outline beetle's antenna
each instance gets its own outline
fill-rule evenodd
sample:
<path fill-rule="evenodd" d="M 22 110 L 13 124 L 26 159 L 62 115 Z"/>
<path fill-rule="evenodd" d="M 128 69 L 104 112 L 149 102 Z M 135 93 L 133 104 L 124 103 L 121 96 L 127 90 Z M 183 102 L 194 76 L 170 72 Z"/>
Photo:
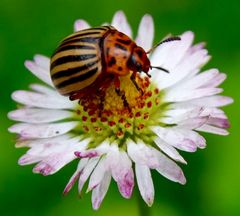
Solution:
<path fill-rule="evenodd" d="M 154 68 L 160 70 L 164 72 L 169 73 L 169 70 L 166 69 L 159 66 L 150 66 L 150 69 Z"/>
<path fill-rule="evenodd" d="M 178 40 L 181 40 L 181 38 L 177 36 L 172 36 L 174 37 L 170 37 L 160 42 L 154 46 L 148 51 L 146 53 L 148 54 L 158 47 L 159 46 L 164 43 L 170 42 Z"/>
<path fill-rule="evenodd" d="M 153 68 L 160 70 L 164 72 L 168 73 L 170 72 L 166 69 L 159 66 L 150 66 L 151 70 Z"/>

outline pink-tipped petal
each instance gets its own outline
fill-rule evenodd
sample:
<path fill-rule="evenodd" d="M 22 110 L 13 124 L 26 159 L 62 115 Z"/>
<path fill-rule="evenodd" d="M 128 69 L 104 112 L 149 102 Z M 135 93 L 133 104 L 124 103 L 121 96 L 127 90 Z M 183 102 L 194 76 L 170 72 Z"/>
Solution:
<path fill-rule="evenodd" d="M 33 169 L 34 174 L 35 173 L 39 173 L 45 176 L 49 175 L 53 170 L 53 166 L 52 168 L 49 164 L 42 162 L 40 162 L 40 163 L 36 165 Z"/>
<path fill-rule="evenodd" d="M 158 151 L 159 163 L 160 161 L 159 166 L 156 170 L 162 175 L 172 181 L 177 182 L 181 184 L 185 184 L 186 182 L 185 176 L 184 175 L 180 167 L 173 161 L 167 157 L 159 151 Z"/>
<path fill-rule="evenodd" d="M 186 137 L 182 134 L 177 131 L 176 128 L 169 128 L 157 127 L 153 127 L 152 129 L 154 133 L 167 143 L 178 149 L 189 152 L 195 152 L 197 149 L 197 144 L 192 140 Z"/>
<path fill-rule="evenodd" d="M 82 189 L 85 183 L 98 163 L 100 159 L 100 157 L 96 157 L 89 159 L 89 160 L 87 164 L 84 169 L 83 169 L 81 174 L 79 178 L 78 187 L 78 191 L 80 195 L 82 190 Z"/>
<path fill-rule="evenodd" d="M 13 133 L 18 133 L 22 137 L 30 139 L 39 138 L 47 138 L 62 135 L 60 134 L 64 134 L 68 132 L 77 126 L 77 122 L 64 122 L 62 123 L 40 124 L 36 125 L 24 123 L 15 124 L 9 128 L 9 131 Z"/>
<path fill-rule="evenodd" d="M 178 152 L 175 148 L 165 142 L 158 137 L 155 140 L 155 142 L 160 149 L 170 157 L 174 160 L 177 161 L 181 162 L 182 163 L 187 164 L 187 163 L 184 159 Z"/>
<path fill-rule="evenodd" d="M 80 31 L 86 29 L 90 28 L 90 26 L 85 20 L 79 19 L 81 20 L 76 20 L 74 24 L 74 32 Z"/>
<path fill-rule="evenodd" d="M 106 172 L 102 180 L 99 185 L 95 188 L 93 189 L 92 194 L 92 205 L 94 210 L 97 210 L 100 206 L 107 192 L 110 185 L 111 179 L 111 174 L 110 172 Z"/>
<path fill-rule="evenodd" d="M 229 134 L 229 132 L 227 130 L 213 126 L 209 125 L 205 125 L 201 126 L 202 127 L 195 129 L 198 131 L 204 132 L 211 133 L 219 135 L 221 135 L 225 136 Z"/>
<path fill-rule="evenodd" d="M 129 171 L 125 173 L 125 175 L 120 178 L 119 179 L 117 182 L 119 191 L 123 197 L 129 199 L 132 195 L 133 190 L 134 186 L 134 174 L 132 169 L 129 169 L 131 170 L 127 170 Z"/>
<path fill-rule="evenodd" d="M 148 206 L 152 206 L 154 199 L 154 188 L 152 179 L 150 170 L 147 166 L 138 164 L 137 163 L 135 167 L 136 177 L 137 181 L 139 190 L 141 195 L 143 199 L 147 204 Z"/>
<path fill-rule="evenodd" d="M 226 129 L 230 127 L 230 123 L 228 119 L 222 118 L 218 118 L 210 117 L 207 123 L 207 124 L 221 128 Z"/>
<path fill-rule="evenodd" d="M 33 172 L 35 173 L 39 173 L 45 176 L 47 175 L 51 175 L 55 173 L 61 169 L 63 167 L 70 162 L 75 159 L 75 156 L 70 152 L 66 152 L 68 153 L 64 153 L 54 154 L 54 156 L 50 156 L 42 161 L 34 167 Z"/>
<path fill-rule="evenodd" d="M 35 63 L 35 62 L 27 60 L 26 62 L 25 60 L 25 67 L 30 71 L 37 77 L 44 82 L 51 86 L 53 86 L 53 85 L 52 81 L 50 77 L 50 73 L 49 68 L 47 71 L 46 67 L 42 67 Z M 49 67 L 50 69 L 50 64 Z"/>
<path fill-rule="evenodd" d="M 48 71 L 49 71 L 50 65 L 50 59 L 47 57 L 39 54 L 35 54 L 37 55 L 34 55 L 34 60 L 37 65 L 42 68 Z"/>
<path fill-rule="evenodd" d="M 71 178 L 67 184 L 63 192 L 64 195 L 66 195 L 72 188 L 75 183 L 79 178 L 83 169 L 84 169 L 88 162 L 88 159 L 81 159 L 79 163 L 77 169 L 74 174 L 73 174 Z"/>
<path fill-rule="evenodd" d="M 128 143 L 127 148 L 128 154 L 132 160 L 136 163 L 141 165 L 145 165 L 151 168 L 155 168 L 159 166 L 159 162 L 158 158 L 155 153 L 155 151 L 151 147 L 146 145 L 140 140 L 137 141 L 137 144 L 130 140 L 126 142 Z"/>
<path fill-rule="evenodd" d="M 37 157 L 36 155 L 25 154 L 19 158 L 18 163 L 20 165 L 27 165 L 32 164 L 38 162 L 42 159 L 41 157 Z"/>
<path fill-rule="evenodd" d="M 117 29 L 118 31 L 122 32 L 127 35 L 131 38 L 132 36 L 132 31 L 129 25 L 126 17 L 123 11 L 119 11 L 117 12 L 116 12 L 113 18 L 112 23 L 111 25 Z"/>
<path fill-rule="evenodd" d="M 200 127 L 206 123 L 207 123 L 207 122 L 209 118 L 209 116 L 203 116 L 205 117 L 200 117 L 192 118 L 182 121 L 178 123 L 178 127 L 181 127 L 185 129 L 195 129 Z"/>
<path fill-rule="evenodd" d="M 104 177 L 105 173 L 109 170 L 107 165 L 106 162 L 106 158 L 102 158 L 98 163 L 93 172 L 91 175 L 89 182 L 88 188 L 87 191 L 88 192 L 90 191 L 100 184 L 100 183 Z"/>
<path fill-rule="evenodd" d="M 213 78 L 202 87 L 209 87 L 207 88 L 212 87 L 216 87 L 220 85 L 227 77 L 227 75 L 223 73 L 219 73 L 216 77 Z"/>
<path fill-rule="evenodd" d="M 109 165 L 111 170 L 112 176 L 117 183 L 118 185 L 119 191 L 124 198 L 129 198 L 131 197 L 134 185 L 134 174 L 132 168 L 132 163 L 128 156 L 126 152 L 119 150 L 117 146 L 115 146 L 114 148 L 113 146 L 107 158 L 107 162 Z"/>
<path fill-rule="evenodd" d="M 136 44 L 141 47 L 145 49 L 145 51 L 148 51 L 152 46 L 154 35 L 154 26 L 152 17 L 149 15 L 147 14 L 143 16 L 139 25 L 137 38 L 136 39 Z"/>

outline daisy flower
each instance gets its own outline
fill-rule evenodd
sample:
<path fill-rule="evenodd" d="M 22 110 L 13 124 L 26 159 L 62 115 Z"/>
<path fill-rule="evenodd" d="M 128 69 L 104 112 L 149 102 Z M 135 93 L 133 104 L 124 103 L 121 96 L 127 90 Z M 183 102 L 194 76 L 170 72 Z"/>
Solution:
<path fill-rule="evenodd" d="M 160 66 L 169 70 L 169 75 L 153 68 L 150 72 L 151 78 L 138 75 L 137 82 L 144 94 L 139 94 L 129 77 L 121 77 L 121 87 L 125 92 L 127 100 L 131 108 L 131 112 L 124 106 L 120 97 L 115 93 L 113 85 L 108 88 L 101 116 L 97 115 L 89 109 L 89 105 L 95 100 L 82 103 L 70 101 L 68 97 L 61 96 L 53 86 L 50 76 L 50 58 L 40 55 L 35 55 L 33 61 L 26 61 L 25 66 L 45 84 L 32 84 L 29 91 L 22 90 L 16 91 L 11 95 L 14 100 L 21 105 L 18 109 L 9 113 L 9 118 L 19 122 L 9 128 L 10 132 L 18 134 L 16 146 L 31 148 L 19 160 L 20 165 L 36 164 L 33 169 L 33 173 L 40 173 L 45 176 L 54 174 L 73 160 L 79 160 L 77 168 L 64 189 L 64 194 L 68 193 L 77 180 L 80 195 L 84 186 L 88 180 L 87 192 L 92 191 L 92 204 L 94 209 L 98 209 L 106 194 L 112 178 L 117 183 L 120 194 L 126 198 L 130 198 L 135 184 L 135 180 L 143 200 L 151 207 L 154 200 L 154 186 L 150 171 L 154 169 L 169 180 L 183 184 L 187 183 L 185 177 L 178 163 L 187 164 L 178 151 L 196 152 L 197 148 L 206 148 L 206 142 L 203 136 L 198 132 L 206 132 L 221 135 L 228 135 L 229 120 L 220 107 L 231 103 L 232 99 L 228 97 L 217 95 L 224 90 L 218 87 L 227 76 L 216 69 L 209 69 L 202 72 L 200 68 L 209 61 L 210 57 L 202 42 L 192 46 L 194 34 L 189 31 L 180 35 L 181 40 L 163 44 L 155 49 L 149 57 L 152 65 Z M 136 43 L 147 51 L 152 47 L 154 32 L 153 21 L 151 15 L 144 15 L 140 23 L 136 39 Z M 114 15 L 111 25 L 132 38 L 132 31 L 123 12 L 119 11 Z M 76 32 L 90 27 L 85 20 L 76 20 L 74 27 Z"/>

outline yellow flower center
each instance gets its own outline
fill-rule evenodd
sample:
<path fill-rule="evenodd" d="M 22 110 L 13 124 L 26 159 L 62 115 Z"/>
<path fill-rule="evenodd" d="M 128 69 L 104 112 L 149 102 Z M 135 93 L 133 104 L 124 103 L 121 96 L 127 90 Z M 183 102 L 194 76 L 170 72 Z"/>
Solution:
<path fill-rule="evenodd" d="M 136 89 L 136 87 L 131 80 L 130 76 L 120 77 L 121 86 L 120 87 L 121 91 L 125 96 L 128 106 L 124 102 L 123 98 L 116 93 L 114 84 L 112 83 L 110 87 L 106 90 L 104 99 L 97 95 L 90 100 L 81 101 L 77 109 L 77 117 L 80 121 L 80 125 L 79 129 L 84 136 L 94 138 L 93 142 L 95 146 L 102 142 L 105 138 L 112 139 L 112 141 L 124 139 L 128 136 L 134 136 L 141 133 L 146 133 L 146 137 L 149 131 L 146 131 L 146 126 L 154 125 L 158 121 L 161 112 L 159 108 L 161 99 L 161 95 L 158 89 L 154 85 L 150 84 L 150 78 L 137 76 L 136 81 L 138 85 L 142 90 L 142 93 Z"/>

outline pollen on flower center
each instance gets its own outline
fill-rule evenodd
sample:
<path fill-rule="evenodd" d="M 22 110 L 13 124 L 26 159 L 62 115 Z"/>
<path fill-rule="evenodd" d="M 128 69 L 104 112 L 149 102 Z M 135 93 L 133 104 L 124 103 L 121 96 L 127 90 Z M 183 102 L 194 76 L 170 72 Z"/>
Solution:
<path fill-rule="evenodd" d="M 129 106 L 124 105 L 123 99 L 115 91 L 114 83 L 106 90 L 104 100 L 102 100 L 101 96 L 96 95 L 95 97 L 84 101 L 80 101 L 77 111 L 77 117 L 80 121 L 80 130 L 82 130 L 86 136 L 91 138 L 95 134 L 96 136 L 93 142 L 97 145 L 103 140 L 107 138 L 110 138 L 114 140 L 118 140 L 122 138 L 126 138 L 126 135 L 131 136 L 135 136 L 140 133 L 149 136 L 149 126 L 159 118 L 159 109 L 162 95 L 154 85 L 150 83 L 150 78 L 137 76 L 136 81 L 138 85 L 142 90 L 142 93 L 136 89 L 130 78 L 130 75 L 124 77 L 120 77 L 121 91 L 125 93 L 126 100 Z M 158 108 L 158 112 L 156 112 L 156 108 Z M 99 142 L 95 141 L 99 139 Z"/>

